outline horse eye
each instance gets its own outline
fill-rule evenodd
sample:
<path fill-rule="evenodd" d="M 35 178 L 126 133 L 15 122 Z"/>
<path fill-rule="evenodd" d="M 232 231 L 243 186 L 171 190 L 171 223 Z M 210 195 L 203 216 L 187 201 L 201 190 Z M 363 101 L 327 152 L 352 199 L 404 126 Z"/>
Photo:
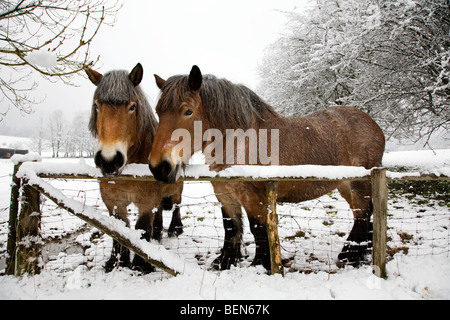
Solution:
<path fill-rule="evenodd" d="M 93 107 L 97 113 L 99 110 L 99 106 L 95 103 L 94 102 Z"/>
<path fill-rule="evenodd" d="M 136 105 L 134 104 L 132 104 L 129 109 L 130 112 L 132 112 L 136 110 Z"/>
<path fill-rule="evenodd" d="M 191 116 L 193 113 L 193 111 L 189 109 L 187 109 L 184 113 L 185 116 Z"/>

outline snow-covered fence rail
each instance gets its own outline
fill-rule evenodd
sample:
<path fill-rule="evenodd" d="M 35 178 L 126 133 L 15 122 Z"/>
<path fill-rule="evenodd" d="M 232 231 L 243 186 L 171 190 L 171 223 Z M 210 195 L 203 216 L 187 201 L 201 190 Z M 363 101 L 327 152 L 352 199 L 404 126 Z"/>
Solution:
<path fill-rule="evenodd" d="M 49 179 L 105 179 L 97 169 L 84 164 L 54 164 L 37 162 L 37 163 L 23 163 L 15 173 L 11 201 L 10 230 L 8 245 L 8 254 L 7 273 L 14 274 L 39 272 L 39 249 L 42 243 L 36 233 L 39 223 L 39 198 L 36 194 L 43 194 L 60 206 L 106 233 L 133 250 L 150 262 L 172 274 L 195 272 L 196 267 L 171 254 L 163 247 L 154 243 L 149 243 L 140 239 L 140 233 L 130 230 L 113 218 L 100 214 L 86 204 L 69 201 L 57 190 L 45 181 Z M 386 248 L 386 227 L 387 194 L 386 181 L 391 180 L 449 180 L 448 175 L 441 172 L 402 174 L 390 173 L 383 169 L 367 170 L 363 168 L 303 166 L 295 167 L 263 167 L 233 167 L 220 173 L 210 172 L 206 166 L 188 166 L 184 173 L 183 181 L 268 181 L 272 187 L 269 194 L 272 211 L 270 229 L 272 248 L 273 273 L 283 272 L 277 226 L 276 203 L 276 184 L 280 181 L 295 181 L 299 180 L 310 181 L 372 180 L 374 195 L 374 229 L 373 262 L 378 275 L 385 276 Z M 129 179 L 140 180 L 153 180 L 146 165 L 133 165 L 126 168 L 123 176 L 113 178 L 113 180 Z M 18 200 L 21 189 L 21 207 Z M 32 226 L 28 231 L 24 226 Z"/>
<path fill-rule="evenodd" d="M 95 168 L 84 165 L 48 167 L 48 165 L 42 166 L 42 163 L 31 163 L 16 164 L 14 171 L 10 211 L 10 229 L 8 241 L 8 257 L 6 269 L 6 273 L 20 275 L 27 273 L 39 273 L 40 249 L 42 242 L 39 236 L 39 227 L 41 215 L 39 208 L 40 194 L 45 196 L 59 206 L 96 228 L 115 239 L 124 246 L 132 250 L 148 262 L 172 275 L 183 273 L 192 273 L 197 270 L 177 257 L 171 254 L 161 246 L 141 239 L 141 232 L 127 228 L 125 223 L 113 217 L 104 215 L 95 209 L 82 203 L 69 199 L 58 190 L 45 181 L 39 175 L 46 177 L 45 171 L 57 175 L 61 174 L 61 170 L 72 173 L 73 177 L 79 177 L 80 172 L 87 177 L 94 178 L 98 175 Z M 20 214 L 18 214 L 19 189 L 22 189 Z"/>

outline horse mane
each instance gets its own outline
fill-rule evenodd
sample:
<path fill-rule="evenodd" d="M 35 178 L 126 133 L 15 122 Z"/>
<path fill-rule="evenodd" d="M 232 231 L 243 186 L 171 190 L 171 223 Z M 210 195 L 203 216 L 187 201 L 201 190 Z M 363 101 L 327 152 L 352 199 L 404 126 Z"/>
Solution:
<path fill-rule="evenodd" d="M 205 116 L 211 127 L 223 130 L 229 128 L 241 128 L 246 130 L 254 126 L 255 122 L 262 121 L 279 116 L 273 108 L 265 102 L 253 91 L 243 85 L 237 85 L 225 79 L 219 79 L 212 75 L 204 75 L 200 92 Z M 186 93 L 190 91 L 188 83 L 188 76 L 177 75 L 170 78 L 166 81 L 162 89 L 162 94 L 158 103 L 158 108 L 162 111 L 166 111 L 174 108 L 178 108 L 182 98 Z"/>
<path fill-rule="evenodd" d="M 103 76 L 95 91 L 94 98 L 99 100 L 114 107 L 116 106 L 129 104 L 131 100 L 135 100 L 137 104 L 138 130 L 152 137 L 155 135 L 158 124 L 151 107 L 144 93 L 139 86 L 135 87 L 129 78 L 129 71 L 117 70 L 108 73 Z M 92 106 L 89 125 L 89 129 L 94 137 L 98 137 L 97 126 L 97 114 L 95 105 Z"/>

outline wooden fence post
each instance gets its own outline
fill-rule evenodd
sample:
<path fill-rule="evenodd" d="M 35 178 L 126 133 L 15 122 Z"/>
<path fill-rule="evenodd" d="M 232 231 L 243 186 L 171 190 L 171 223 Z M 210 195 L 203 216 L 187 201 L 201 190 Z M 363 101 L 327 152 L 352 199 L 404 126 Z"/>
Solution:
<path fill-rule="evenodd" d="M 386 175 L 386 169 L 382 168 L 377 168 L 372 170 L 372 195 L 374 212 L 373 213 L 373 262 L 375 275 L 381 278 L 387 278 L 386 268 L 387 226 L 387 213 L 388 191 Z"/>
<path fill-rule="evenodd" d="M 276 208 L 278 193 L 278 182 L 269 181 L 267 189 L 268 210 L 267 221 L 267 228 L 269 245 L 270 249 L 271 271 L 272 275 L 276 274 L 280 274 L 284 276 L 284 272 L 281 259 L 281 249 L 278 231 L 278 218 Z"/>
<path fill-rule="evenodd" d="M 21 163 L 17 163 L 19 164 L 14 165 L 14 169 L 12 178 L 11 193 L 10 203 L 9 224 L 9 229 L 7 247 L 6 272 L 7 275 L 14 275 L 15 271 L 16 252 L 17 234 L 17 224 L 19 205 L 19 191 L 21 187 L 21 181 L 16 175 L 20 167 Z"/>
<path fill-rule="evenodd" d="M 40 193 L 24 181 L 22 181 L 22 188 L 21 209 L 17 224 L 15 275 L 21 276 L 27 273 L 32 274 L 38 274 L 40 271 L 41 251 L 43 242 L 40 233 L 40 223 L 41 219 L 40 206 Z"/>

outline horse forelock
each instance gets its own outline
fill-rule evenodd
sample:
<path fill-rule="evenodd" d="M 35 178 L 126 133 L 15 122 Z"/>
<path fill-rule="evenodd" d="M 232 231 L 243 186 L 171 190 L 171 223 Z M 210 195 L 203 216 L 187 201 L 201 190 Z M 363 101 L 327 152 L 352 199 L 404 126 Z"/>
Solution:
<path fill-rule="evenodd" d="M 112 71 L 104 75 L 94 94 L 94 99 L 113 107 L 123 105 L 127 105 L 132 101 L 136 102 L 137 106 L 138 124 L 138 131 L 145 133 L 153 137 L 156 131 L 157 126 L 157 122 L 150 105 L 144 93 L 139 86 L 135 87 L 129 78 L 129 73 L 126 71 L 119 70 L 117 71 Z M 92 134 L 97 138 L 97 114 L 95 105 L 92 106 L 89 128 Z"/>
<path fill-rule="evenodd" d="M 128 72 L 123 70 L 115 70 L 117 71 L 112 71 L 104 75 L 102 79 L 98 85 L 95 94 L 95 98 L 104 103 L 112 105 L 121 105 L 129 103 L 134 97 L 134 87 L 131 81 L 128 76 Z"/>
<path fill-rule="evenodd" d="M 263 121 L 269 117 L 278 116 L 274 109 L 266 103 L 254 92 L 248 88 L 242 85 L 237 85 L 225 79 L 219 79 L 212 75 L 204 75 L 200 92 L 205 118 L 209 122 L 210 126 L 218 129 L 235 128 L 247 129 L 253 126 L 258 121 Z M 168 79 L 162 89 L 162 93 L 158 105 L 157 110 L 161 112 L 177 110 L 182 102 L 190 92 L 188 81 L 188 76 L 175 76 Z"/>
<path fill-rule="evenodd" d="M 179 108 L 179 104 L 185 96 L 189 91 L 188 86 L 188 80 L 186 76 L 177 75 L 179 76 L 174 76 L 168 79 L 163 85 L 156 109 L 162 112 L 170 111 L 174 111 Z"/>

